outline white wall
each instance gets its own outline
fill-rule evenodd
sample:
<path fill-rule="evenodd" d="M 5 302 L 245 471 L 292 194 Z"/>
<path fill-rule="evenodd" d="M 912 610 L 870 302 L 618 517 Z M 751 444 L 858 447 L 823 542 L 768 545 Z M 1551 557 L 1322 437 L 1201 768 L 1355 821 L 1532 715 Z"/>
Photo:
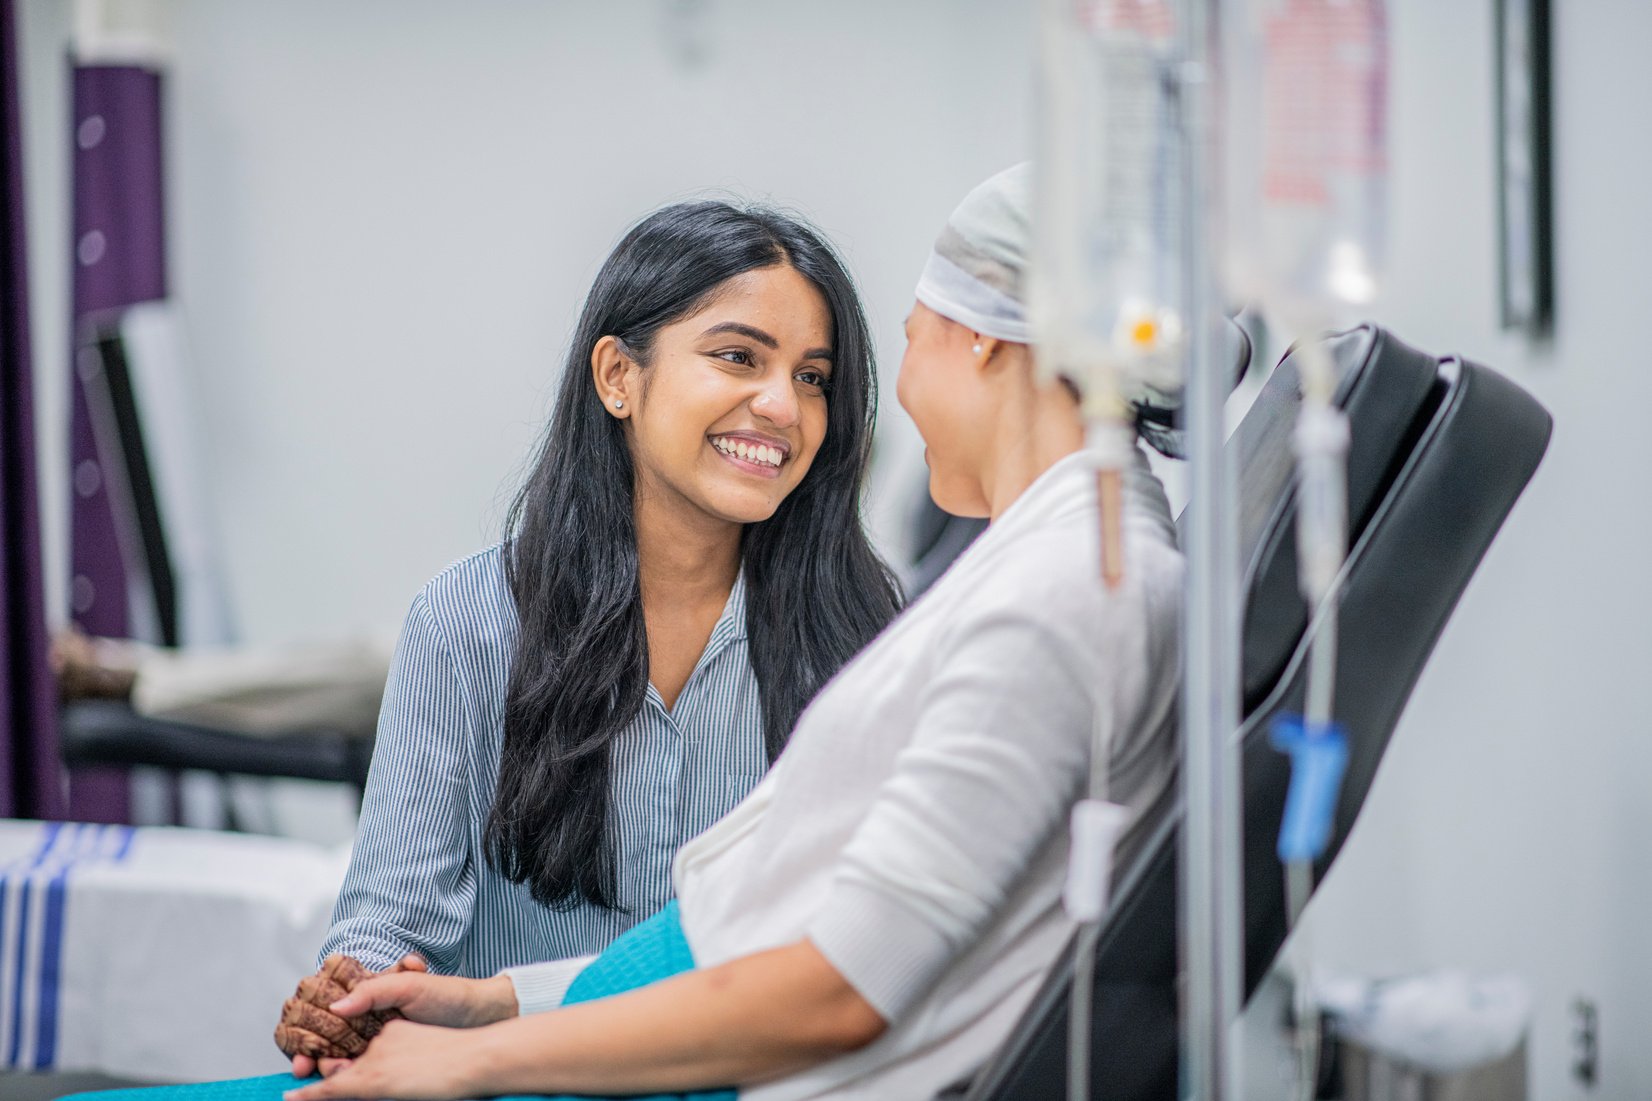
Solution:
<path fill-rule="evenodd" d="M 627 223 L 655 204 L 716 186 L 801 207 L 840 241 L 865 288 L 886 370 L 893 370 L 912 279 L 939 221 L 970 183 L 1028 152 L 1030 5 L 1010 0 L 917 0 L 905 3 L 486 3 L 173 0 L 160 6 L 175 54 L 170 85 L 175 286 L 187 310 L 208 411 L 217 495 L 246 634 L 269 640 L 396 621 L 418 584 L 447 561 L 493 539 L 518 466 L 539 424 L 569 325 L 596 264 Z M 1637 56 L 1652 33 L 1652 8 L 1629 0 L 1555 6 L 1559 327 L 1546 346 L 1502 333 L 1496 321 L 1491 4 L 1394 2 L 1394 213 L 1390 278 L 1373 314 L 1420 347 L 1461 352 L 1507 371 L 1549 405 L 1558 423 L 1548 459 L 1464 599 L 1413 699 L 1357 832 L 1311 915 L 1323 964 L 1378 973 L 1441 965 L 1522 972 L 1539 991 L 1532 1097 L 1584 1097 L 1568 1080 L 1568 1001 L 1583 994 L 1601 1005 L 1603 1098 L 1652 1096 L 1652 982 L 1642 928 L 1652 910 L 1652 870 L 1640 855 L 1652 830 L 1652 756 L 1638 686 L 1652 662 L 1652 583 L 1640 566 L 1652 528 L 1645 505 L 1652 438 L 1634 419 L 1652 393 L 1630 325 L 1643 314 L 1641 259 L 1652 246 L 1652 213 L 1641 197 L 1652 163 L 1639 112 L 1652 98 L 1652 69 Z M 66 233 L 62 204 L 64 2 L 25 5 L 38 349 L 45 412 L 61 417 Z M 879 530 L 892 533 L 914 459 L 901 412 L 889 396 Z M 677 14 L 702 10 L 704 63 L 685 66 L 672 43 Z"/>

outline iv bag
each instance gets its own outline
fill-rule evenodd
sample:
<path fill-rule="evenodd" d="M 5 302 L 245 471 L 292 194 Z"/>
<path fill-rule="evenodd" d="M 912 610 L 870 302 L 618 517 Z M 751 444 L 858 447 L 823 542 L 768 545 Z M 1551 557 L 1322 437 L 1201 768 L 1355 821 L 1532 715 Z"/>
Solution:
<path fill-rule="evenodd" d="M 1164 0 L 1045 0 L 1041 16 L 1041 131 L 1035 183 L 1034 257 L 1029 276 L 1029 308 L 1037 339 L 1042 376 L 1066 375 L 1092 396 L 1101 387 L 1113 393 L 1135 379 L 1168 391 L 1179 385 L 1183 328 L 1177 309 L 1183 293 L 1178 218 L 1181 169 L 1176 103 L 1177 23 L 1172 5 Z"/>
<path fill-rule="evenodd" d="M 1383 0 L 1249 0 L 1235 53 L 1228 60 L 1238 90 L 1228 159 L 1235 178 L 1238 208 L 1230 219 L 1235 244 L 1230 266 L 1230 284 L 1245 297 L 1259 297 L 1295 319 L 1324 323 L 1347 309 L 1366 306 L 1376 295 L 1383 267 L 1387 227 L 1387 31 Z"/>

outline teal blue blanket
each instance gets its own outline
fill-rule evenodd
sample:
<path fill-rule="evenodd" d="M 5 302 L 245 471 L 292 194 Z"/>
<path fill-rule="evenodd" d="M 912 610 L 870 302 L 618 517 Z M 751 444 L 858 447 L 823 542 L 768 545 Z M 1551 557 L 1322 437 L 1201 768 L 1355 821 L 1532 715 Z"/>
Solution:
<path fill-rule="evenodd" d="M 564 998 L 565 1005 L 594 1000 L 633 990 L 692 969 L 695 964 L 680 923 L 676 901 L 672 901 L 662 911 L 619 937 L 572 982 Z M 304 1084 L 289 1073 L 229 1081 L 76 1094 L 61 1101 L 88 1099 L 99 1101 L 281 1101 L 283 1093 Z M 687 1094 L 651 1095 L 634 1101 L 735 1101 L 737 1094 L 733 1088 Z M 597 1101 L 592 1098 L 558 1095 L 553 1098 L 514 1098 L 509 1101 Z"/>

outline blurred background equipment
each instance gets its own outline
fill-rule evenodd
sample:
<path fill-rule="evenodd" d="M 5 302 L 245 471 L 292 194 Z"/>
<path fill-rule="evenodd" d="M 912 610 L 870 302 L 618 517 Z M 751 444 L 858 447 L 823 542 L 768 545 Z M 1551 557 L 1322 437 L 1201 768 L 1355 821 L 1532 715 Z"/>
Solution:
<path fill-rule="evenodd" d="M 190 771 L 214 774 L 223 824 L 236 829 L 244 818 L 229 777 L 291 777 L 364 786 L 390 653 L 389 640 L 372 639 L 236 648 L 218 535 L 205 489 L 200 424 L 174 314 L 166 304 L 154 303 L 84 320 L 77 360 L 79 391 L 91 414 L 93 458 L 81 460 L 76 472 L 76 501 L 104 504 L 116 535 L 114 546 L 124 600 L 127 646 L 105 637 L 93 644 L 72 629 L 59 637 L 57 651 L 65 698 L 61 738 L 65 763 L 74 771 L 153 768 L 170 779 L 167 821 L 186 821 L 177 793 L 180 775 Z M 115 626 L 115 614 L 87 605 L 92 622 Z M 80 561 L 104 560 L 83 546 Z M 268 793 L 241 789 L 242 800 Z"/>

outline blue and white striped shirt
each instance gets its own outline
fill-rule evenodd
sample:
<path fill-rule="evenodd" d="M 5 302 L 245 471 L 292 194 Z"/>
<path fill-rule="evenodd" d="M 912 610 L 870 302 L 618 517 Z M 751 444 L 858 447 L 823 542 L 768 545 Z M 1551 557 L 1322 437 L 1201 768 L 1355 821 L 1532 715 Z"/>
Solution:
<path fill-rule="evenodd" d="M 759 693 L 748 650 L 743 578 L 737 581 L 696 667 L 670 711 L 650 684 L 644 708 L 613 744 L 611 810 L 618 854 L 619 913 L 584 904 L 563 913 L 535 903 L 526 885 L 509 882 L 486 862 L 482 830 L 495 793 L 507 679 L 519 628 L 514 602 L 504 579 L 501 547 L 497 546 L 454 564 L 431 581 L 413 602 L 392 662 L 354 849 L 321 956 L 344 952 L 377 970 L 414 951 L 436 972 L 486 978 L 511 965 L 594 954 L 621 932 L 659 910 L 673 895 L 670 867 L 676 850 L 731 809 L 760 780 L 767 767 Z"/>

